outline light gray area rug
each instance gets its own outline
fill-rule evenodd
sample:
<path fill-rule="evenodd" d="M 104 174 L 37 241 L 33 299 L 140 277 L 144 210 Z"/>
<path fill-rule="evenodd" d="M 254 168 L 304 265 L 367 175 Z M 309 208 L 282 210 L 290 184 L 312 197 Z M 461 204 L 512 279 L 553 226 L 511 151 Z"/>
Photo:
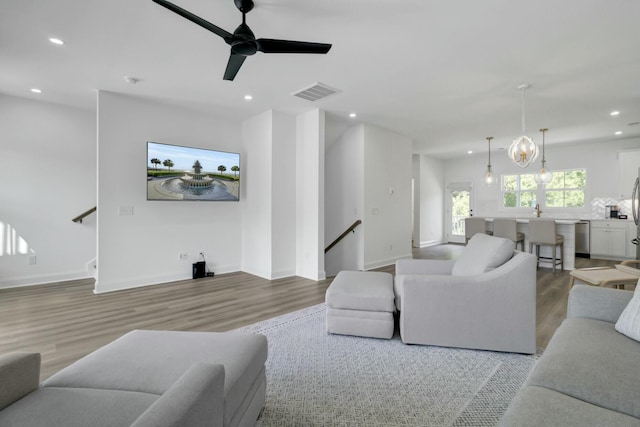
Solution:
<path fill-rule="evenodd" d="M 494 426 L 525 380 L 535 362 L 535 356 L 426 346 L 404 345 L 396 335 L 392 340 L 387 340 L 327 334 L 325 330 L 325 304 L 320 304 L 306 309 L 278 317 L 243 328 L 238 331 L 264 334 L 268 337 L 269 355 L 266 365 L 267 379 L 267 401 L 256 425 L 263 427 L 274 426 Z"/>

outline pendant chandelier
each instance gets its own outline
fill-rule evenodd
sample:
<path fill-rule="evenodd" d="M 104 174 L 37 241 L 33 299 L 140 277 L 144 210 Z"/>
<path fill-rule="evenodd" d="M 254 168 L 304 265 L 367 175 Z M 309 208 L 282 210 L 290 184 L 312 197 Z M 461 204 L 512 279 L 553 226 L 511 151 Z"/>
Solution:
<path fill-rule="evenodd" d="M 490 152 L 490 144 L 493 137 L 487 137 L 488 145 L 488 161 L 487 170 L 484 175 L 483 180 L 484 184 L 488 186 L 492 186 L 495 182 L 495 178 L 492 171 Z"/>
<path fill-rule="evenodd" d="M 546 128 L 540 129 L 543 135 L 542 138 L 542 160 L 541 162 L 542 166 L 540 171 L 534 175 L 535 182 L 540 185 L 540 184 L 545 185 L 551 182 L 552 178 L 552 172 L 548 169 L 545 168 L 546 163 L 545 154 L 545 132 L 549 130 Z"/>
<path fill-rule="evenodd" d="M 514 140 L 510 146 L 508 151 L 508 155 L 515 164 L 523 168 L 527 167 L 530 164 L 538 157 L 538 148 L 532 139 L 525 135 L 525 90 L 530 87 L 528 84 L 524 84 L 517 87 L 522 91 L 522 135 Z"/>

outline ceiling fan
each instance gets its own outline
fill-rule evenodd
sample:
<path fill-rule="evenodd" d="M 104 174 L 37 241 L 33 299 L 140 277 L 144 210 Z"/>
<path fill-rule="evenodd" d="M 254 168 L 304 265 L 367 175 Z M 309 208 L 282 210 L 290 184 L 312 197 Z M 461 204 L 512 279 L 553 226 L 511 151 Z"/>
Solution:
<path fill-rule="evenodd" d="M 331 44 L 261 38 L 256 39 L 254 34 L 246 23 L 246 14 L 252 10 L 254 6 L 253 0 L 234 0 L 235 5 L 242 13 L 242 22 L 232 34 L 217 26 L 166 0 L 152 0 L 156 3 L 170 10 L 221 37 L 232 49 L 224 75 L 224 80 L 233 80 L 247 57 L 254 54 L 258 51 L 265 53 L 291 53 L 326 54 L 332 46 Z"/>

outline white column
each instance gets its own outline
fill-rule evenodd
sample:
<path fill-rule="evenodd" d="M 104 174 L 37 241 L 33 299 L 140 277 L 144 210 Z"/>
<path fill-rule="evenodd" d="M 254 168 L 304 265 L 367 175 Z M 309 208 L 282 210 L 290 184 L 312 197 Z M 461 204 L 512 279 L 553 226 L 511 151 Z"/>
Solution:
<path fill-rule="evenodd" d="M 297 116 L 296 154 L 296 275 L 314 280 L 323 280 L 326 276 L 324 262 L 324 181 L 325 135 L 325 112 L 317 109 Z"/>

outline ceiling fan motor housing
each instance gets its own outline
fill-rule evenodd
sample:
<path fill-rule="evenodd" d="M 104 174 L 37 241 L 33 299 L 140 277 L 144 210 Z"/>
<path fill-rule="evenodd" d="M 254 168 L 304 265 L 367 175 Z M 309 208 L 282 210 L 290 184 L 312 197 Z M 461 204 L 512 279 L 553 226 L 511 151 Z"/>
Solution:
<path fill-rule="evenodd" d="M 246 13 L 247 13 L 253 9 L 254 5 L 253 0 L 234 0 L 234 2 L 236 6 L 241 12 Z"/>
<path fill-rule="evenodd" d="M 255 40 L 255 35 L 247 25 L 244 23 L 239 25 L 233 34 L 233 37 L 230 43 L 232 52 L 236 54 L 247 56 L 255 54 L 257 52 L 258 48 L 257 44 Z"/>

